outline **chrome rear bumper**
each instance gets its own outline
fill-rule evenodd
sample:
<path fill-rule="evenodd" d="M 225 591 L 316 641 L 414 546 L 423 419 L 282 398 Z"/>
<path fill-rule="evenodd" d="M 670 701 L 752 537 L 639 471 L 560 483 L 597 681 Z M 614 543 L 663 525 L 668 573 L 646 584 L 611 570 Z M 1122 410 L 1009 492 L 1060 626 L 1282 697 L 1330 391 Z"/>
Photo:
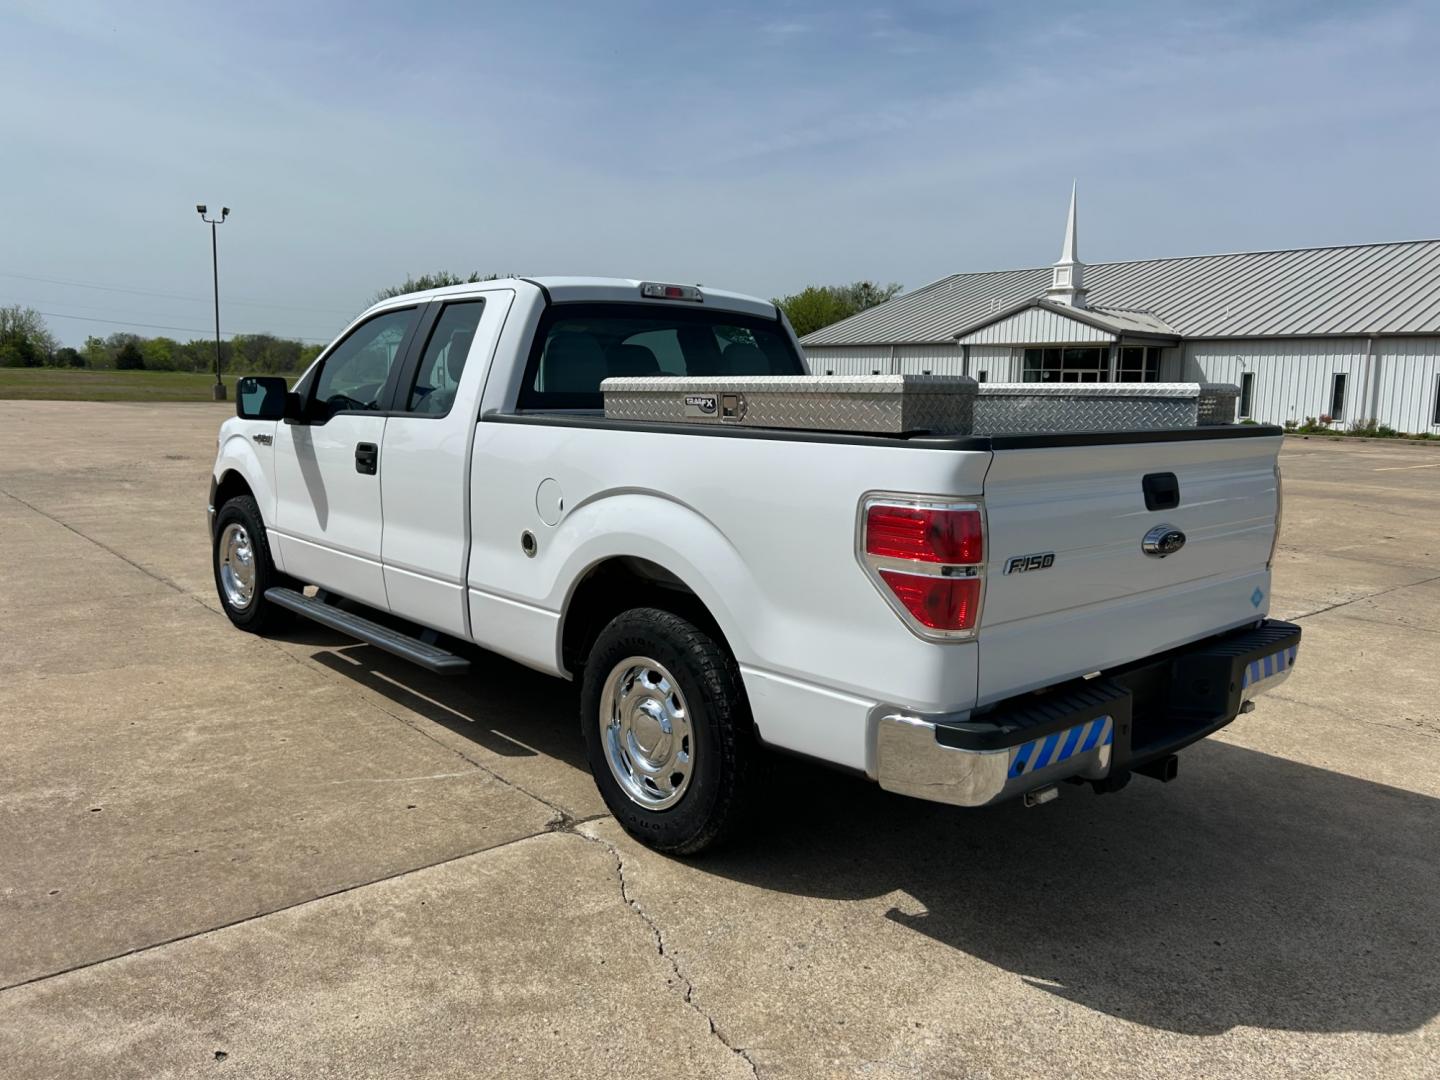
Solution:
<path fill-rule="evenodd" d="M 876 728 L 876 777 L 885 790 L 938 802 L 971 807 L 997 802 L 1074 778 L 1097 781 L 1144 768 L 1230 723 L 1248 700 L 1281 684 L 1289 675 L 1297 659 L 1300 628 L 1268 619 L 1260 625 L 1226 634 L 1039 695 L 1026 695 L 977 718 L 926 717 L 895 710 L 882 715 Z"/>
<path fill-rule="evenodd" d="M 1005 749 L 970 749 L 944 744 L 942 726 L 911 715 L 892 714 L 882 717 L 877 731 L 877 758 L 880 785 L 887 790 L 933 801 L 972 807 L 1000 801 L 1072 777 L 1101 780 L 1109 774 L 1114 733 L 1114 718 L 1104 715 Z"/>

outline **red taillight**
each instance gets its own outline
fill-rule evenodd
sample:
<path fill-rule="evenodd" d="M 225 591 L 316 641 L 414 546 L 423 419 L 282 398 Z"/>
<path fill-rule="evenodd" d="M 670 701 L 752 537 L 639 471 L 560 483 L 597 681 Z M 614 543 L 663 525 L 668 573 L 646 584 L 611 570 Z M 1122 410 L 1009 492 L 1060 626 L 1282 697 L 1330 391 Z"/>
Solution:
<path fill-rule="evenodd" d="M 881 569 L 879 575 L 904 607 L 926 628 L 942 631 L 965 631 L 975 628 L 980 598 L 981 583 L 978 577 L 953 578 L 931 575 L 909 574 L 898 571 Z"/>
<path fill-rule="evenodd" d="M 862 519 L 861 556 L 875 583 L 914 632 L 926 638 L 971 638 L 977 633 L 984 592 L 984 519 L 979 503 L 952 503 L 920 497 L 898 497 L 867 500 Z"/>
<path fill-rule="evenodd" d="M 872 556 L 948 564 L 976 564 L 983 561 L 983 542 L 979 510 L 971 508 L 958 509 L 877 504 L 867 508 L 865 541 L 867 554 Z"/>

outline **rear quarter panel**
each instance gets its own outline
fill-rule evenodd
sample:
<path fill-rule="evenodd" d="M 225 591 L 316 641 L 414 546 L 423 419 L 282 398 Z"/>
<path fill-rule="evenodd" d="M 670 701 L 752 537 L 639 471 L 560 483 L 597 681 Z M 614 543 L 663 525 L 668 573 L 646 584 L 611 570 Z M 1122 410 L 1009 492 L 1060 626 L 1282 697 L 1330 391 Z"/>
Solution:
<path fill-rule="evenodd" d="M 539 668 L 560 671 L 559 628 L 567 597 L 587 570 L 613 555 L 637 555 L 663 566 L 692 589 L 711 611 L 741 665 L 757 722 L 766 741 L 859 769 L 868 768 L 868 711 L 881 701 L 929 711 L 970 705 L 977 685 L 973 644 L 934 644 L 915 637 L 889 607 L 856 560 L 857 511 L 864 493 L 881 489 L 962 496 L 979 492 L 989 453 L 632 431 L 619 427 L 569 427 L 482 421 L 477 432 L 472 471 L 473 541 L 468 580 L 476 640 Z M 556 525 L 547 525 L 537 508 L 537 489 L 547 478 L 558 482 L 565 508 Z M 534 531 L 540 548 L 532 559 L 521 550 L 520 533 Z"/>

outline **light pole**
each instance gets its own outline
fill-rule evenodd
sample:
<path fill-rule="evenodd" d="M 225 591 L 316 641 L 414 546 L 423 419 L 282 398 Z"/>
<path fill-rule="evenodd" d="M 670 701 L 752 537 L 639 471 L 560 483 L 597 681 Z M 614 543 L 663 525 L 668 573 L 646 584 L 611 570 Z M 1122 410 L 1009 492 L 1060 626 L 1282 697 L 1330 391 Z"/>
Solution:
<path fill-rule="evenodd" d="M 211 224 L 212 238 L 212 267 L 214 283 L 215 313 L 215 383 L 212 389 L 213 400 L 222 401 L 226 399 L 226 390 L 221 378 L 221 350 L 218 291 L 218 257 L 216 227 L 228 217 L 229 207 L 222 207 L 221 217 L 217 219 L 207 217 L 207 205 L 197 204 L 196 209 L 204 222 Z"/>

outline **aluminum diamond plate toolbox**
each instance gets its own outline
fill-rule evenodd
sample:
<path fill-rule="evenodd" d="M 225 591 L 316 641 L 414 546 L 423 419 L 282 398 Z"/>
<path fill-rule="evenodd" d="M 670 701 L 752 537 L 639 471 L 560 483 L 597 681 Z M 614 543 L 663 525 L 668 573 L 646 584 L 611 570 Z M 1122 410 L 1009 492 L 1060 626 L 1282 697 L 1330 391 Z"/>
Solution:
<path fill-rule="evenodd" d="M 1239 390 L 1232 384 L 1162 383 L 989 383 L 980 385 L 974 418 L 974 434 L 1161 430 L 1234 423 Z"/>
<path fill-rule="evenodd" d="M 964 376 L 895 374 L 878 376 L 614 377 L 601 382 L 607 418 L 665 423 L 714 424 L 886 434 L 921 432 L 968 435 L 972 430 L 977 381 Z"/>

